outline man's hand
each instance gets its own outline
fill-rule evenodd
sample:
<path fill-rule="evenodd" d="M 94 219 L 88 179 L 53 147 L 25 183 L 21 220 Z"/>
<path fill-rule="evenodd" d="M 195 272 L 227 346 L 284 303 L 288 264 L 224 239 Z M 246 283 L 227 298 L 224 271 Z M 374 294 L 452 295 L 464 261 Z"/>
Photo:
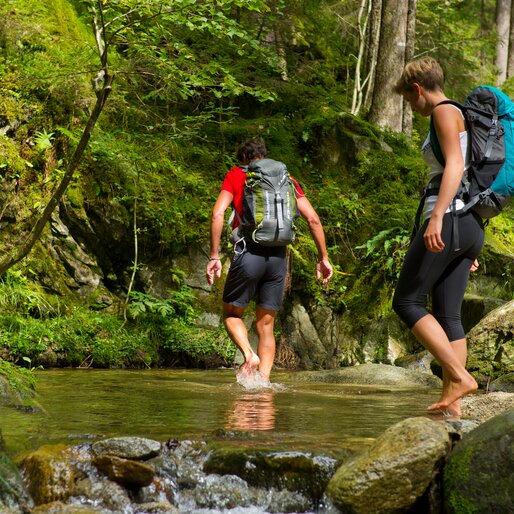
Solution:
<path fill-rule="evenodd" d="M 221 276 L 222 267 L 221 260 L 217 258 L 213 259 L 208 262 L 206 269 L 206 277 L 209 284 L 213 286 L 216 277 L 219 279 Z"/>
<path fill-rule="evenodd" d="M 327 259 L 322 259 L 317 263 L 316 268 L 316 276 L 318 280 L 321 280 L 324 285 L 328 283 L 329 279 L 332 277 L 333 273 L 332 265 L 330 263 Z"/>
<path fill-rule="evenodd" d="M 478 268 L 479 267 L 479 263 L 477 259 L 475 259 L 470 268 L 471 273 L 472 272 L 475 272 Z"/>

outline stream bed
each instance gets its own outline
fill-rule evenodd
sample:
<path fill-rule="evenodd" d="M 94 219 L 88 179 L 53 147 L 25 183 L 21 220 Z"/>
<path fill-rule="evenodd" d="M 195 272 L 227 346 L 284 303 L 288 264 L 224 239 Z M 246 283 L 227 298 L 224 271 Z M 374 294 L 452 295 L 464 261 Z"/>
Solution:
<path fill-rule="evenodd" d="M 115 370 L 63 369 L 38 371 L 38 401 L 42 411 L 35 413 L 22 412 L 12 408 L 0 407 L 0 428 L 8 450 L 13 453 L 38 447 L 44 444 L 64 443 L 69 445 L 116 436 L 140 436 L 165 442 L 171 438 L 182 440 L 200 440 L 247 447 L 259 447 L 282 451 L 298 450 L 338 457 L 346 449 L 366 446 L 392 425 L 408 417 L 425 416 L 425 407 L 438 398 L 438 391 L 426 389 L 397 389 L 389 387 L 347 385 L 295 380 L 295 373 L 274 372 L 270 389 L 246 390 L 236 383 L 234 370 Z M 227 433 L 238 435 L 227 439 Z"/>

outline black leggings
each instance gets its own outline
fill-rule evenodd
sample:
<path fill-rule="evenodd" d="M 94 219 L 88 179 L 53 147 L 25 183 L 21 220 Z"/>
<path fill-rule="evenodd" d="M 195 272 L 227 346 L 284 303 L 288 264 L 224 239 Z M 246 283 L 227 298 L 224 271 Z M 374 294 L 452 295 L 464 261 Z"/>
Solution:
<path fill-rule="evenodd" d="M 442 239 L 445 244 L 444 250 L 438 254 L 427 250 L 423 238 L 428 219 L 423 225 L 416 235 L 407 252 L 393 298 L 393 308 L 410 329 L 422 318 L 428 314 L 426 304 L 429 293 L 432 293 L 432 313 L 444 330 L 451 342 L 466 337 L 461 322 L 461 307 L 470 272 L 470 267 L 481 251 L 484 241 L 484 231 L 481 221 L 472 214 L 468 213 L 457 218 L 460 247 L 459 251 L 455 251 L 451 213 L 446 213 L 443 219 Z"/>

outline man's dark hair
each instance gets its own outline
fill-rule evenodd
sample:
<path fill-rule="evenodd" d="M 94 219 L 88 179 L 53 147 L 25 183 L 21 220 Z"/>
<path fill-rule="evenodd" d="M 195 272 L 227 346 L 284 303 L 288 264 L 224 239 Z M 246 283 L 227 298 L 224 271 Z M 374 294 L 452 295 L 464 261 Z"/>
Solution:
<path fill-rule="evenodd" d="M 267 153 L 266 147 L 264 141 L 261 139 L 251 139 L 245 141 L 241 143 L 237 151 L 236 158 L 240 163 L 247 164 L 256 158 L 262 158 L 266 157 Z"/>

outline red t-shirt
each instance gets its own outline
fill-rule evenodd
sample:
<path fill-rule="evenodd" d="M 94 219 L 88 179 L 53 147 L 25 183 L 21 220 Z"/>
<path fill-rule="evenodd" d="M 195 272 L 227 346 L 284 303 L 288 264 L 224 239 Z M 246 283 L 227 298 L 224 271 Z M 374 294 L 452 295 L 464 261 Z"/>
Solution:
<path fill-rule="evenodd" d="M 232 193 L 233 197 L 233 205 L 241 219 L 243 215 L 243 199 L 244 187 L 246 179 L 246 175 L 241 167 L 235 166 L 227 173 L 220 189 Z M 296 189 L 296 197 L 299 198 L 306 196 L 297 181 L 291 177 Z M 239 221 L 236 216 L 233 221 L 233 227 L 235 228 L 239 225 Z"/>

